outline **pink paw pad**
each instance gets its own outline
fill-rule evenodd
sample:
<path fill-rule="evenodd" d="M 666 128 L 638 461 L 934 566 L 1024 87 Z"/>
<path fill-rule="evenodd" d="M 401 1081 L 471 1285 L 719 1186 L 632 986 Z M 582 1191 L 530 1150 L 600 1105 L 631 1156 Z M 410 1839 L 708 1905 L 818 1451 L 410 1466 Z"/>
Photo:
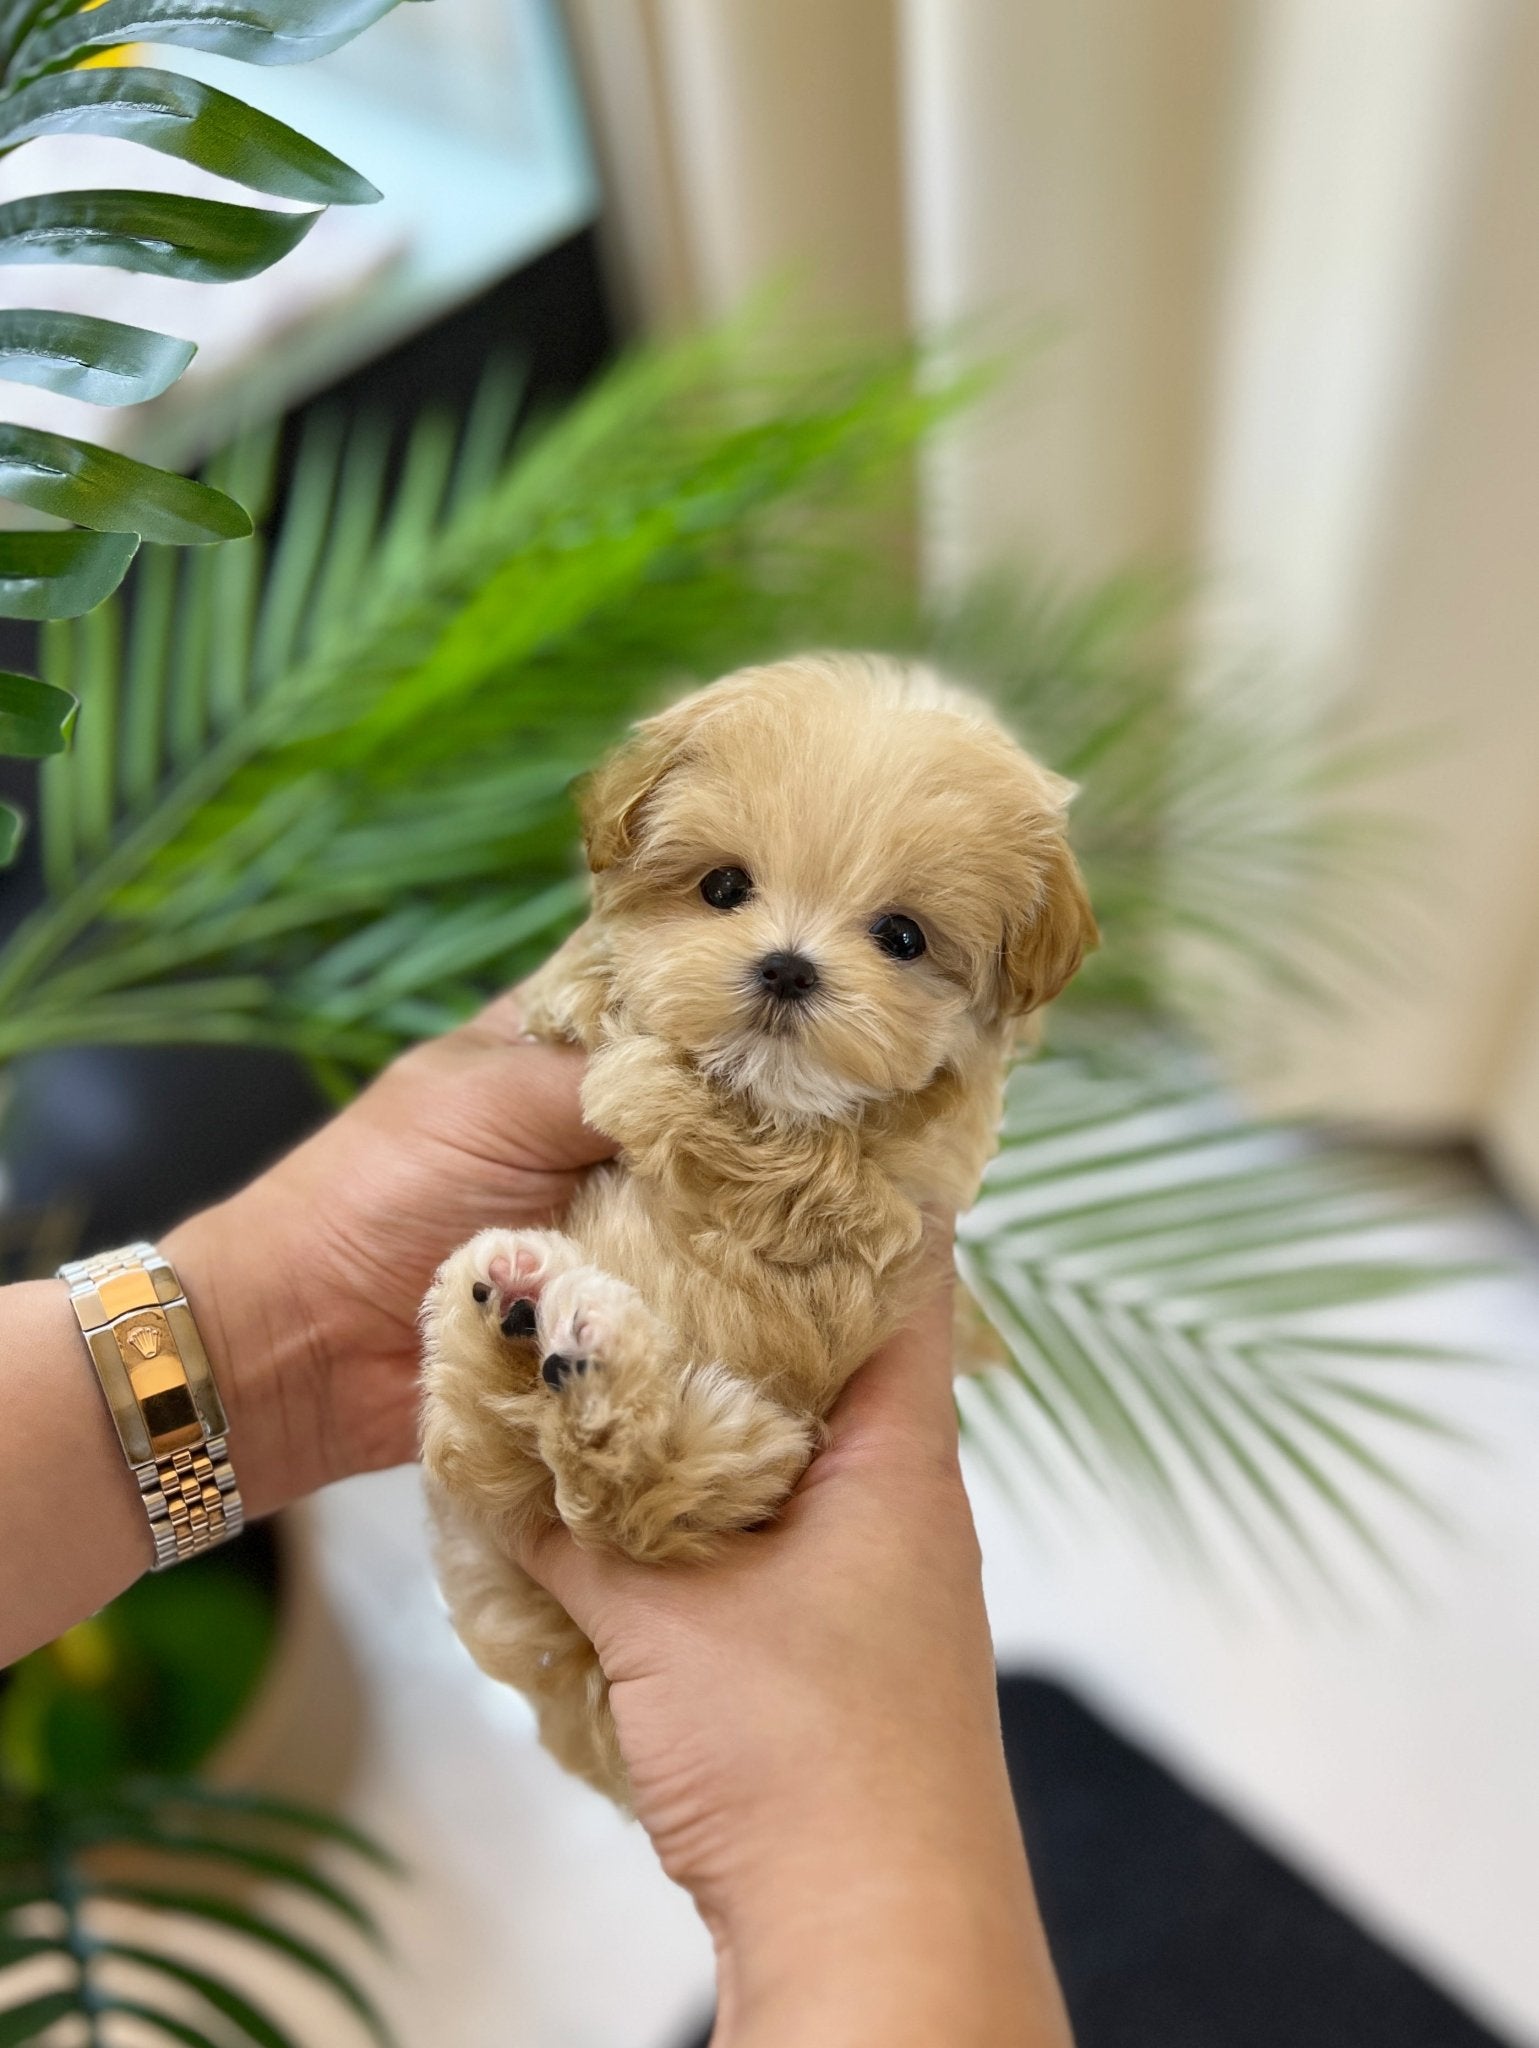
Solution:
<path fill-rule="evenodd" d="M 472 1291 L 477 1303 L 486 1303 L 495 1288 L 502 1332 L 509 1338 L 526 1338 L 534 1335 L 536 1324 L 535 1303 L 543 1277 L 543 1262 L 537 1253 L 521 1249 L 511 1257 L 500 1253 L 488 1262 L 489 1283 L 477 1282 Z"/>

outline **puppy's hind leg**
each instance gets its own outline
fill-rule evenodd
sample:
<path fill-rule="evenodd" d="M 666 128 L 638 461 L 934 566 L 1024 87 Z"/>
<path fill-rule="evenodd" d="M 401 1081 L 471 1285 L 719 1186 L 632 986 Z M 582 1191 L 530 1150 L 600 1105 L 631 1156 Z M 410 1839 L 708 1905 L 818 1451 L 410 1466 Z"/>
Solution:
<path fill-rule="evenodd" d="M 622 1805 L 628 1800 L 628 1785 L 609 1704 L 607 1684 L 591 1643 L 555 1599 L 505 1554 L 490 1533 L 459 1511 L 440 1488 L 430 1486 L 438 1575 L 456 1631 L 479 1667 L 491 1677 L 524 1693 L 535 1709 L 543 1743 L 567 1769 Z"/>
<path fill-rule="evenodd" d="M 560 1273 L 544 1290 L 538 1308 L 538 1341 L 544 1353 L 541 1374 L 551 1396 L 539 1422 L 538 1451 L 554 1476 L 558 1512 L 581 1541 L 607 1541 L 642 1562 L 704 1557 L 722 1532 L 764 1522 L 783 1502 L 816 1447 L 816 1425 L 792 1414 L 722 1364 L 689 1364 L 671 1333 L 628 1284 L 590 1265 Z"/>

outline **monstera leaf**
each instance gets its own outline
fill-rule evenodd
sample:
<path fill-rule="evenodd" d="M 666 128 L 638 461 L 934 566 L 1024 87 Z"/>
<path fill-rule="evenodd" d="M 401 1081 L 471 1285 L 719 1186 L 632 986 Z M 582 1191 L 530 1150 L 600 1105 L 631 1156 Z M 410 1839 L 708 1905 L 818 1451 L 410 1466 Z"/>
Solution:
<path fill-rule="evenodd" d="M 0 153 L 45 136 L 93 135 L 127 141 L 270 195 L 304 203 L 300 212 L 142 190 L 73 190 L 22 197 L 0 205 L 0 263 L 98 265 L 214 283 L 248 277 L 275 263 L 307 234 L 326 205 L 368 203 L 380 195 L 359 173 L 284 124 L 201 81 L 147 65 L 87 64 L 93 56 L 131 44 L 180 45 L 262 65 L 302 63 L 337 48 L 388 10 L 395 0 L 139 0 L 12 0 L 0 9 Z M 0 420 L 0 496 L 69 523 L 65 530 L 0 532 L 0 615 L 37 620 L 77 617 L 104 601 L 119 584 L 141 540 L 181 545 L 213 543 L 250 533 L 250 517 L 237 500 L 207 483 L 177 476 L 76 439 Z M 30 307 L 0 311 L 0 380 L 30 384 L 99 406 L 128 406 L 157 396 L 179 377 L 195 351 L 184 339 L 81 313 Z M 24 676 L 0 674 L 0 752 L 38 758 L 66 747 L 75 711 L 67 697 Z M 23 829 L 19 812 L 0 804 L 0 864 L 13 857 Z"/>

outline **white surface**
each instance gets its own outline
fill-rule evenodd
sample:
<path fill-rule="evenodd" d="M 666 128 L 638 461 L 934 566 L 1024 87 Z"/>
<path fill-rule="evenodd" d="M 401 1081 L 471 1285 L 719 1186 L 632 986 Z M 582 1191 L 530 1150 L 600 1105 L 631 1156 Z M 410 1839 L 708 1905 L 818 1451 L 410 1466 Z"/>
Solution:
<path fill-rule="evenodd" d="M 368 1707 L 351 1813 L 410 1862 L 410 1884 L 374 1894 L 398 1967 L 373 1982 L 405 2048 L 671 2048 L 711 2010 L 711 1949 L 686 1897 L 663 1877 L 640 1829 L 556 1766 L 537 1743 L 531 1714 L 520 1697 L 482 1677 L 452 1634 L 427 1562 L 423 1503 L 415 1470 L 397 1470 L 335 1487 L 315 1504 L 320 1563 Z"/>
<path fill-rule="evenodd" d="M 1462 1524 L 1459 1539 L 1401 1537 L 1414 1591 L 1360 1585 L 1343 1613 L 1318 1596 L 1290 1611 L 1274 1598 L 1228 1596 L 1163 1567 L 1162 1560 L 1110 1523 L 1049 1539 L 1033 1556 L 1015 1515 L 981 1479 L 973 1487 L 1000 1663 L 1056 1672 L 1120 1727 L 1241 1821 L 1350 1912 L 1512 2042 L 1539 2043 L 1539 1410 L 1539 1275 L 1512 1287 L 1467 1289 L 1426 1310 L 1423 1335 L 1527 1352 L 1527 1365 L 1467 1383 L 1459 1415 L 1488 1448 L 1445 1469 L 1438 1491 Z"/>
<path fill-rule="evenodd" d="M 1514 2042 L 1539 2042 L 1539 1766 L 1539 1385 L 1531 1365 L 1464 1381 L 1460 1415 L 1488 1446 L 1483 1456 L 1425 1469 L 1466 1526 L 1460 1542 L 1403 1539 L 1416 1597 L 1367 1585 L 1342 1612 L 1318 1595 L 1294 1606 L 1194 1582 L 1105 1515 L 1031 1536 L 981 1479 L 973 1485 L 1001 1662 L 1057 1672 Z M 355 1813 L 410 1855 L 417 1881 L 385 1903 L 403 1968 L 384 1991 L 411 2048 L 669 2048 L 709 2009 L 710 1953 L 685 1899 L 662 1878 L 642 1837 L 542 1755 L 523 1703 L 479 1677 L 450 1634 L 429 1575 L 415 1474 L 400 1471 L 350 1483 L 320 1500 L 321 1563 L 369 1703 Z M 1416 1307 L 1417 1332 L 1535 1358 L 1539 1267 L 1511 1284 L 1468 1286 Z"/>

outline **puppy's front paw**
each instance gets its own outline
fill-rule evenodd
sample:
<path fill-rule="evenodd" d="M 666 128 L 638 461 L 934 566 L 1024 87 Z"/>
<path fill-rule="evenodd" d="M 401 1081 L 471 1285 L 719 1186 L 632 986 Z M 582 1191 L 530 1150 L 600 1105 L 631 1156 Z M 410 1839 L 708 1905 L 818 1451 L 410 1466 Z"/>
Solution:
<path fill-rule="evenodd" d="M 536 1334 L 536 1306 L 547 1283 L 556 1275 L 580 1264 L 581 1255 L 574 1241 L 560 1232 L 545 1230 L 484 1229 L 460 1249 L 441 1270 L 440 1282 L 446 1290 L 467 1286 L 472 1303 L 482 1311 L 483 1319 L 507 1338 L 530 1339 Z"/>
<path fill-rule="evenodd" d="M 423 1459 L 429 1475 L 450 1494 L 483 1513 L 515 1512 L 550 1482 L 536 1449 L 539 1412 L 548 1398 L 540 1384 L 534 1338 L 539 1301 L 556 1274 L 581 1263 L 577 1244 L 559 1232 L 488 1229 L 455 1251 L 440 1267 L 423 1307 Z"/>
<path fill-rule="evenodd" d="M 526 1346 L 536 1333 L 538 1301 L 554 1275 L 581 1263 L 577 1244 L 558 1231 L 486 1229 L 457 1249 L 440 1267 L 422 1309 L 424 1360 L 429 1391 L 472 1403 L 489 1391 L 499 1391 L 526 1373 L 533 1386 L 533 1360 Z"/>
<path fill-rule="evenodd" d="M 541 1297 L 537 1319 L 544 1382 L 557 1392 L 566 1396 L 573 1383 L 593 1375 L 588 1391 L 595 1397 L 589 1406 L 607 1404 L 615 1397 L 614 1374 L 632 1381 L 631 1394 L 638 1397 L 648 1368 L 661 1360 L 666 1344 L 666 1332 L 630 1285 L 593 1266 L 578 1266 L 556 1276 Z"/>

